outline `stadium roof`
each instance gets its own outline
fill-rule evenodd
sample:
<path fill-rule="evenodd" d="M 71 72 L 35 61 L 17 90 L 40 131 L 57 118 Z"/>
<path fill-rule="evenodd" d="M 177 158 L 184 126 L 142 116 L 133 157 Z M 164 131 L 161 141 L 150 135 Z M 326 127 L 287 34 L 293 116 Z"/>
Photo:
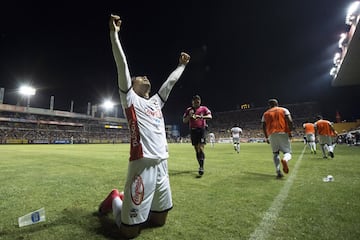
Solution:
<path fill-rule="evenodd" d="M 352 40 L 349 45 L 347 52 L 347 53 L 344 58 L 338 73 L 336 77 L 334 78 L 332 82 L 332 86 L 343 86 L 356 85 L 360 85 L 360 68 L 359 64 L 360 50 L 360 30 L 357 28 L 354 33 Z"/>
<path fill-rule="evenodd" d="M 342 50 L 341 57 L 342 58 L 339 62 L 337 72 L 334 77 L 332 82 L 332 86 L 343 86 L 360 85 L 360 69 L 359 65 L 360 47 L 360 31 L 357 26 L 360 19 L 360 0 L 352 4 L 349 9 L 349 12 L 346 18 L 346 23 L 351 26 L 349 31 L 344 36 L 344 38 L 339 41 L 339 46 Z"/>

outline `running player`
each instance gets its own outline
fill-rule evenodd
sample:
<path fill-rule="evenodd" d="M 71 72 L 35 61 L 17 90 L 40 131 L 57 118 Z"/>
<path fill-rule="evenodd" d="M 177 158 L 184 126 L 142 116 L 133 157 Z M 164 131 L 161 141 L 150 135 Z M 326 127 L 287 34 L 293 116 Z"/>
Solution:
<path fill-rule="evenodd" d="M 232 138 L 234 149 L 238 154 L 240 151 L 240 136 L 242 133 L 242 129 L 236 124 L 231 128 L 230 132 L 231 131 Z"/>
<path fill-rule="evenodd" d="M 214 148 L 215 142 L 215 134 L 212 132 L 210 132 L 209 135 L 209 140 L 212 148 L 213 146 Z"/>
<path fill-rule="evenodd" d="M 334 158 L 334 149 L 335 145 L 333 141 L 334 137 L 337 136 L 337 133 L 333 126 L 333 125 L 330 121 L 326 120 L 320 115 L 318 115 L 317 118 L 318 119 L 315 123 L 314 125 L 316 134 L 316 136 L 318 136 L 323 155 L 323 158 L 327 158 L 327 154 L 332 158 Z"/>
<path fill-rule="evenodd" d="M 200 176 L 204 174 L 204 167 L 205 155 L 204 150 L 206 142 L 206 120 L 212 119 L 212 115 L 210 110 L 205 106 L 201 106 L 201 99 L 199 95 L 195 95 L 192 99 L 192 106 L 187 108 L 183 116 L 183 123 L 187 123 L 189 124 L 191 139 L 192 144 L 196 153 L 196 157 L 199 165 L 199 170 L 198 172 Z"/>
<path fill-rule="evenodd" d="M 283 107 L 279 107 L 277 99 L 268 99 L 269 108 L 263 115 L 261 120 L 262 124 L 262 127 L 267 143 L 270 143 L 272 149 L 273 155 L 273 160 L 275 165 L 277 176 L 279 179 L 283 177 L 283 175 L 280 170 L 280 151 L 283 153 L 283 157 L 281 160 L 283 166 L 283 170 L 285 173 L 289 173 L 288 162 L 291 158 L 291 131 L 293 128 L 293 123 L 291 115 L 288 109 Z"/>
<path fill-rule="evenodd" d="M 315 133 L 315 129 L 314 124 L 308 121 L 304 123 L 303 126 L 304 129 L 306 142 L 309 147 L 310 147 L 311 153 L 316 154 L 316 150 Z"/>

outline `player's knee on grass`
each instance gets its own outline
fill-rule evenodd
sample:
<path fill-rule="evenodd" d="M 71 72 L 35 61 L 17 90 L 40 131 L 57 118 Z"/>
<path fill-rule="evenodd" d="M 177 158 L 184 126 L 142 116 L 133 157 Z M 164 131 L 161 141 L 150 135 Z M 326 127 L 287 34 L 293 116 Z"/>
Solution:
<path fill-rule="evenodd" d="M 149 216 L 149 224 L 153 225 L 151 226 L 159 227 L 165 225 L 166 221 L 167 215 L 168 212 L 164 212 L 160 213 L 151 212 Z"/>

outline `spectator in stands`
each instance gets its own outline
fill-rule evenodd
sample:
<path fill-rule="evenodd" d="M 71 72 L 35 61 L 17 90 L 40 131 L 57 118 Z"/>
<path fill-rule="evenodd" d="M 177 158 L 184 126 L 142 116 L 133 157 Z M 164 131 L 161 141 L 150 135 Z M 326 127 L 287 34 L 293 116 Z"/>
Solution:
<path fill-rule="evenodd" d="M 168 211 L 173 207 L 172 202 L 167 163 L 168 151 L 163 114 L 161 110 L 172 89 L 182 74 L 186 66 L 190 59 L 189 55 L 185 53 L 180 54 L 178 66 L 170 75 L 160 88 L 156 94 L 150 97 L 150 93 L 151 85 L 149 79 L 145 76 L 139 76 L 131 78 L 124 52 L 119 39 L 119 34 L 121 23 L 120 17 L 116 15 L 111 15 L 109 23 L 112 48 L 117 68 L 119 92 L 123 109 L 126 114 L 131 135 L 130 154 L 127 179 L 125 184 L 124 193 L 120 193 L 115 188 L 99 206 L 99 213 L 104 214 L 114 212 L 116 224 L 120 227 L 120 232 L 127 238 L 135 238 L 140 232 L 140 224 L 146 223 L 152 226 L 161 226 L 165 224 Z"/>
<path fill-rule="evenodd" d="M 327 120 L 323 119 L 322 115 L 317 115 L 317 120 L 314 125 L 315 127 L 315 133 L 319 140 L 319 143 L 321 147 L 323 155 L 323 158 L 327 158 L 327 154 L 328 155 L 332 158 L 334 158 L 334 147 L 335 149 L 334 137 L 338 135 L 331 122 Z"/>
<path fill-rule="evenodd" d="M 293 128 L 293 121 L 290 113 L 288 109 L 283 107 L 279 107 L 277 99 L 268 99 L 269 109 L 263 113 L 262 120 L 261 118 L 263 133 L 264 133 L 266 142 L 270 143 L 273 154 L 273 159 L 275 166 L 278 180 L 283 177 L 283 175 L 280 169 L 280 152 L 284 153 L 281 161 L 283 168 L 283 172 L 288 173 L 289 171 L 288 162 L 291 158 L 291 131 Z"/>
<path fill-rule="evenodd" d="M 234 124 L 234 125 L 230 130 L 232 138 L 234 149 L 238 154 L 240 151 L 240 136 L 242 133 L 242 129 L 237 125 L 239 124 Z"/>
<path fill-rule="evenodd" d="M 305 136 L 306 144 L 310 147 L 311 153 L 316 154 L 316 149 L 315 134 L 315 130 L 314 123 L 309 122 L 311 121 L 307 121 L 303 123 L 303 125 Z"/>
<path fill-rule="evenodd" d="M 205 155 L 204 150 L 206 143 L 206 120 L 212 119 L 212 115 L 210 110 L 205 106 L 201 106 L 201 98 L 198 94 L 192 97 L 192 106 L 187 108 L 183 116 L 183 123 L 188 123 L 190 129 L 191 141 L 195 151 L 197 160 L 199 165 L 199 170 L 198 172 L 200 176 L 204 174 L 204 167 Z"/>

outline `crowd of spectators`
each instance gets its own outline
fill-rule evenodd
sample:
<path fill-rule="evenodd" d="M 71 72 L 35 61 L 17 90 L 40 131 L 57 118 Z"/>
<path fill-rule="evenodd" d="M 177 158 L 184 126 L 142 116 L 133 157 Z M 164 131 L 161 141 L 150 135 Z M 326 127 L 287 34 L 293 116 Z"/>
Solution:
<path fill-rule="evenodd" d="M 129 131 L 126 123 L 112 122 L 104 118 L 90 117 L 82 118 L 35 114 L 6 111 L 0 111 L 0 143 L 99 143 L 118 143 L 129 142 Z M 252 107 L 254 108 L 241 109 L 223 112 L 214 112 L 212 120 L 208 122 L 209 125 L 208 132 L 213 132 L 217 139 L 226 139 L 231 137 L 230 128 L 236 124 L 240 126 L 243 130 L 242 141 L 259 141 L 264 138 L 260 123 L 261 117 L 266 108 L 264 107 Z M 282 105 L 289 109 L 293 117 L 295 129 L 293 133 L 293 138 L 303 139 L 303 131 L 302 124 L 306 121 L 312 120 L 316 115 L 321 114 L 317 103 L 313 102 L 306 102 L 308 103 L 291 104 Z M 169 135 L 169 142 L 186 142 L 188 139 L 184 137 L 173 138 Z"/>
<path fill-rule="evenodd" d="M 217 112 L 213 113 L 213 118 L 209 124 L 209 131 L 214 132 L 217 138 L 229 138 L 231 135 L 230 131 L 231 127 L 237 124 L 242 128 L 243 132 L 242 137 L 242 141 L 250 141 L 262 139 L 264 138 L 263 133 L 261 127 L 261 118 L 262 114 L 266 111 L 266 107 L 252 107 L 254 108 L 240 109 L 231 111 L 221 112 Z M 293 118 L 294 122 L 295 131 L 293 131 L 293 137 L 303 139 L 303 131 L 302 124 L 306 121 L 314 119 L 316 115 L 320 114 L 319 108 L 317 102 L 307 102 L 303 103 L 293 104 L 288 104 L 282 105 L 289 109 Z"/>
<path fill-rule="evenodd" d="M 40 143 L 44 144 L 49 143 L 119 143 L 128 141 L 128 130 L 126 124 L 119 126 L 119 123 L 108 122 L 104 119 L 91 118 L 85 119 L 70 118 L 46 115 L 38 115 L 26 113 L 0 112 L 0 143 Z"/>

